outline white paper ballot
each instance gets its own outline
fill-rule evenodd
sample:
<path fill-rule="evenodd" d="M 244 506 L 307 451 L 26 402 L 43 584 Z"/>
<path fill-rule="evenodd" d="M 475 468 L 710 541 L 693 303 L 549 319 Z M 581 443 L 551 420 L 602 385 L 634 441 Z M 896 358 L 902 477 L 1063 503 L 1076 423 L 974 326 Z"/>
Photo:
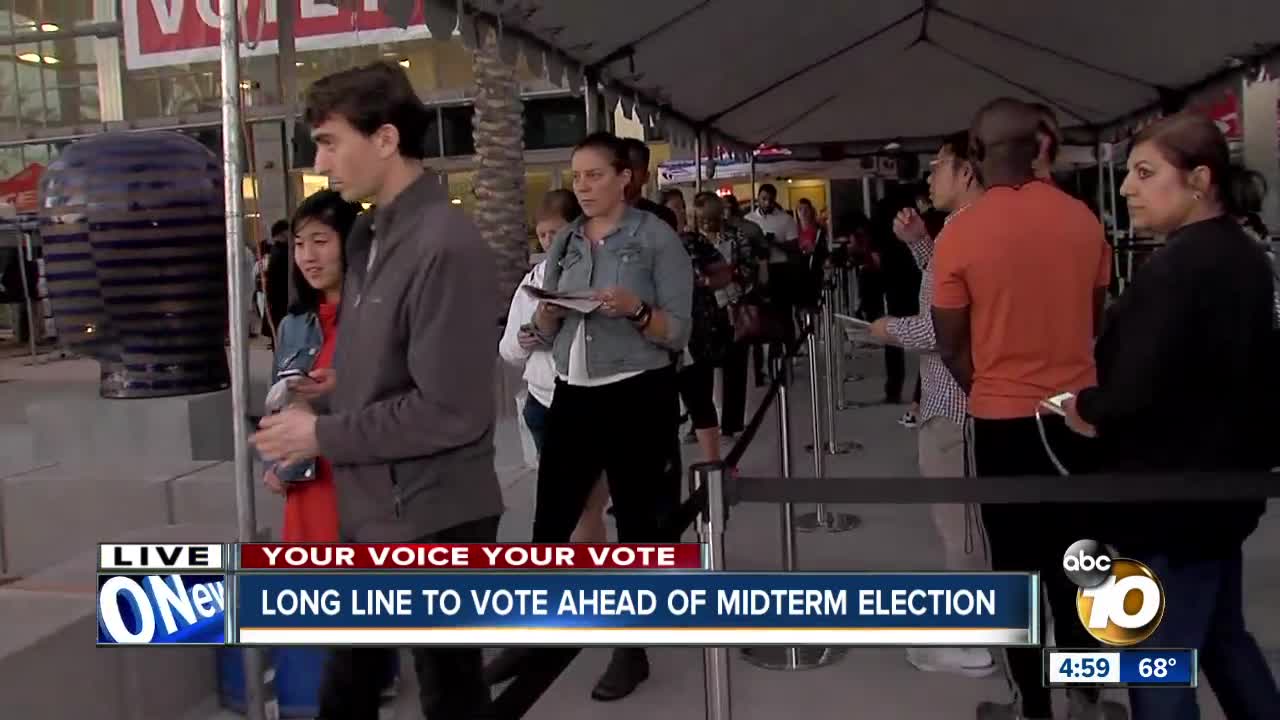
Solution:
<path fill-rule="evenodd" d="M 871 323 L 855 317 L 837 313 L 832 314 L 835 319 L 843 324 L 850 329 L 855 329 L 864 332 L 869 332 L 871 327 Z"/>
<path fill-rule="evenodd" d="M 843 329 L 849 341 L 856 344 L 886 346 L 884 345 L 898 346 L 897 341 L 881 339 L 870 334 L 872 323 L 855 317 L 833 312 L 833 317 Z"/>
<path fill-rule="evenodd" d="M 579 291 L 564 293 L 547 291 L 532 285 L 523 285 L 522 290 L 537 300 L 586 314 L 595 311 L 602 303 L 593 297 L 593 291 Z"/>

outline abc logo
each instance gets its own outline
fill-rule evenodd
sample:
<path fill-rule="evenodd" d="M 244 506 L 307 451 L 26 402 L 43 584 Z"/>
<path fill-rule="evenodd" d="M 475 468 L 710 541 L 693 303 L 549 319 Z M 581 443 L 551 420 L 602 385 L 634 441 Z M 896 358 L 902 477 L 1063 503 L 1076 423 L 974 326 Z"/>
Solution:
<path fill-rule="evenodd" d="M 1160 624 L 1165 608 L 1163 590 L 1158 580 L 1148 567 L 1138 561 L 1121 558 L 1113 559 L 1097 541 L 1080 539 L 1070 547 L 1063 558 L 1063 571 L 1078 587 L 1077 608 L 1080 619 L 1087 632 L 1103 643 L 1115 646 L 1135 645 L 1149 638 Z"/>

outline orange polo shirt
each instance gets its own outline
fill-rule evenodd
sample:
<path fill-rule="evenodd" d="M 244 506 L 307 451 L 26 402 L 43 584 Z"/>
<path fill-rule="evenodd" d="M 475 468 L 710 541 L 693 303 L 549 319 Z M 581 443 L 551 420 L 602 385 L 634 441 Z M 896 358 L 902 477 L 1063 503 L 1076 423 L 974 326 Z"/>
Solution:
<path fill-rule="evenodd" d="M 1097 383 L 1093 354 L 1093 297 L 1096 289 L 1109 286 L 1111 255 L 1102 225 L 1086 205 L 1043 181 L 1034 181 L 1018 187 L 995 187 L 948 223 L 938 239 L 933 260 L 933 305 L 940 309 L 969 309 L 974 378 L 969 401 L 972 416 L 986 420 L 1032 417 L 1040 400 L 1062 392 L 1076 392 Z"/>

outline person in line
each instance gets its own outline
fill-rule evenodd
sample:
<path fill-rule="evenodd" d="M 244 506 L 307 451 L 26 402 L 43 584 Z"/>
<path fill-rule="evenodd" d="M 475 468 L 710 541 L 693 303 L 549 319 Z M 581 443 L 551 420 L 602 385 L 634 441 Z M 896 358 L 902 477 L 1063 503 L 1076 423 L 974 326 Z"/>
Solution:
<path fill-rule="evenodd" d="M 1099 380 L 1065 403 L 1071 427 L 1100 441 L 1106 470 L 1146 475 L 1157 489 L 1160 477 L 1206 471 L 1267 472 L 1273 459 L 1275 390 L 1271 269 L 1262 249 L 1240 227 L 1235 218 L 1245 211 L 1241 201 L 1250 179 L 1245 171 L 1231 166 L 1227 142 L 1210 119 L 1186 112 L 1162 120 L 1138 133 L 1128 160 L 1129 173 L 1120 189 L 1135 227 L 1167 239 L 1107 313 L 1105 328 L 1095 347 Z M 1246 626 L 1243 605 L 1242 543 L 1257 527 L 1267 501 L 1161 502 L 1153 500 L 1120 508 L 1102 537 L 1121 554 L 1147 564 L 1163 586 L 1165 607 L 1159 625 L 1142 646 L 1198 648 L 1201 666 L 1227 718 L 1280 718 L 1280 692 L 1266 658 Z M 1134 720 L 1195 720 L 1199 715 L 1195 689 L 1132 689 L 1129 693 Z"/>
<path fill-rule="evenodd" d="M 280 325 L 271 382 L 275 384 L 280 373 L 287 370 L 302 370 L 306 376 L 291 384 L 291 393 L 302 401 L 320 403 L 333 389 L 336 378 L 333 368 L 333 357 L 337 342 L 338 314 L 346 265 L 344 244 L 361 210 L 360 205 L 346 202 L 336 190 L 322 190 L 305 199 L 295 212 L 291 225 L 295 240 L 293 278 L 297 296 Z M 331 462 L 322 456 L 290 466 L 270 465 L 262 478 L 265 486 L 286 498 L 281 541 L 286 542 L 338 542 L 340 538 L 334 471 Z"/>
<path fill-rule="evenodd" d="M 745 220 L 759 226 L 764 236 L 764 244 L 769 254 L 760 278 L 764 290 L 781 315 L 791 317 L 795 306 L 798 269 L 791 262 L 791 254 L 797 245 L 799 229 L 794 216 L 788 211 L 777 204 L 777 188 L 768 182 L 760 186 L 757 192 L 757 208 L 746 215 Z M 753 350 L 756 369 L 756 386 L 764 386 L 769 367 L 768 358 L 778 356 L 785 352 L 783 343 L 756 344 Z"/>
<path fill-rule="evenodd" d="M 912 208 L 902 210 L 895 223 L 895 235 L 907 245 L 923 274 L 918 300 L 922 312 L 909 317 L 884 317 L 872 324 L 871 335 L 920 354 L 922 384 L 918 441 L 918 465 L 922 477 L 958 478 L 967 475 L 965 431 L 967 416 L 967 398 L 938 356 L 931 315 L 926 310 L 931 307 L 934 241 L 921 215 Z M 967 131 L 947 137 L 933 162 L 929 182 L 933 207 L 949 212 L 948 221 L 961 216 L 983 193 L 969 162 Z M 944 569 L 954 572 L 982 571 L 988 566 L 975 504 L 936 504 L 931 507 L 933 521 L 944 550 Z M 909 648 L 906 657 L 916 669 L 983 677 L 996 671 L 990 651 L 979 648 Z"/>
<path fill-rule="evenodd" d="M 272 225 L 270 250 L 266 260 L 264 280 L 267 309 L 268 328 L 263 334 L 269 334 L 273 349 L 277 338 L 278 328 L 288 312 L 290 297 L 289 279 L 290 273 L 289 246 L 291 241 L 290 222 L 286 220 L 279 220 Z"/>
<path fill-rule="evenodd" d="M 726 202 L 714 192 L 704 191 L 695 197 L 695 216 L 699 232 L 719 253 L 732 270 L 732 282 L 715 291 L 716 306 L 728 309 L 757 287 L 761 258 L 768 255 L 757 226 L 730 214 L 733 210 L 725 208 Z M 745 418 L 750 344 L 735 341 L 731 336 L 722 361 L 720 432 L 723 440 L 732 441 L 745 427 Z"/>
<path fill-rule="evenodd" d="M 818 214 L 812 202 L 806 198 L 802 198 L 796 205 L 799 259 L 802 267 L 802 278 L 799 282 L 798 304 L 801 308 L 812 311 L 817 309 L 827 277 L 827 261 L 830 256 L 829 238 L 826 227 L 820 222 Z"/>
<path fill-rule="evenodd" d="M 658 204 L 645 197 L 644 193 L 650 177 L 651 153 L 646 143 L 636 138 L 627 138 L 622 140 L 626 148 L 626 156 L 628 167 L 631 173 L 631 179 L 626 187 L 627 201 L 637 209 L 656 215 L 665 222 L 674 230 L 678 230 L 680 222 L 676 214 L 664 204 Z"/>
<path fill-rule="evenodd" d="M 733 333 L 724 293 L 735 280 L 734 268 L 717 247 L 718 238 L 713 240 L 699 231 L 682 233 L 681 237 L 694 269 L 694 286 L 691 309 L 692 328 L 683 363 L 678 373 L 680 395 L 691 421 L 694 440 L 701 448 L 704 462 L 720 461 L 720 424 L 715 404 L 715 369 L 724 363 L 733 340 Z"/>
<path fill-rule="evenodd" d="M 372 200 L 375 208 L 358 220 L 347 243 L 348 262 L 340 312 L 343 325 L 333 357 L 339 371 L 326 414 L 319 415 L 304 407 L 292 407 L 264 419 L 251 440 L 266 459 L 288 464 L 322 455 L 333 464 L 342 539 L 357 542 L 495 542 L 504 502 L 494 467 L 495 385 L 492 308 L 497 291 L 494 256 L 469 218 L 424 171 L 425 141 L 429 115 L 401 67 L 388 63 L 374 63 L 321 78 L 306 91 L 305 118 L 317 147 L 315 167 L 347 201 Z M 424 716 L 429 720 L 490 720 L 495 714 L 479 648 L 421 647 L 413 650 Z M 321 720 L 377 718 L 384 657 L 395 649 L 340 648 L 332 650 L 324 671 L 318 715 Z"/>
<path fill-rule="evenodd" d="M 542 288 L 547 266 L 545 258 L 524 277 L 513 296 L 503 334 L 499 344 L 499 353 L 510 365 L 524 367 L 523 379 L 526 383 L 526 399 L 522 409 L 523 418 L 532 436 L 537 452 L 542 453 L 549 410 L 553 403 L 557 375 L 550 346 L 541 340 L 532 322 L 537 302 L 520 288 L 529 285 Z M 535 232 L 543 253 L 548 252 L 556 235 L 583 214 L 573 191 L 561 189 L 547 192 L 535 214 Z M 604 514 L 609 499 L 607 483 L 601 477 L 595 485 L 570 540 L 585 543 L 604 543 L 608 540 Z M 490 685 L 506 682 L 516 675 L 530 653 L 529 648 L 510 648 L 504 650 L 485 666 L 486 678 Z"/>
<path fill-rule="evenodd" d="M 573 189 L 585 214 L 557 235 L 548 254 L 544 289 L 556 291 L 593 291 L 601 306 L 585 314 L 541 302 L 533 318 L 541 339 L 551 346 L 558 377 L 540 458 L 533 542 L 565 542 L 570 538 L 601 471 L 607 478 L 620 542 L 668 542 L 660 523 L 680 503 L 681 470 L 667 448 L 679 441 L 677 385 L 672 353 L 682 353 L 689 340 L 694 273 L 688 254 L 670 225 L 632 206 L 626 189 L 633 183 L 626 143 L 610 134 L 599 133 L 586 137 L 572 152 Z M 610 701 L 625 697 L 650 675 L 647 655 L 642 648 L 618 648 L 591 694 L 595 700 Z"/>
<path fill-rule="evenodd" d="M 758 281 L 758 285 L 762 288 L 767 275 L 770 252 L 765 234 L 760 226 L 747 219 L 741 202 L 736 195 L 729 194 L 720 199 L 724 208 L 724 227 L 731 230 L 736 230 L 738 234 L 749 241 L 750 247 L 758 250 L 758 254 L 755 258 L 756 269 L 750 275 Z M 749 347 L 748 365 L 754 360 L 754 370 L 755 386 L 760 387 L 766 384 L 769 370 L 764 357 L 764 346 L 759 343 Z"/>
<path fill-rule="evenodd" d="M 873 322 L 886 315 L 909 318 L 921 311 L 917 304 L 921 274 L 909 250 L 893 236 L 893 220 L 903 208 L 916 209 L 915 194 L 887 198 L 881 201 L 873 214 L 871 233 L 873 268 L 867 279 L 872 302 L 864 304 L 867 319 Z M 883 349 L 886 376 L 883 402 L 887 405 L 902 405 L 906 379 L 906 360 L 903 348 L 890 344 Z M 904 415 L 899 421 L 908 419 Z"/>
<path fill-rule="evenodd" d="M 537 303 L 524 291 L 517 289 L 512 299 L 504 332 L 499 344 L 500 355 L 510 364 L 523 367 L 528 394 L 521 413 L 533 438 L 536 449 L 541 455 L 546 429 L 546 417 L 553 402 L 556 374 L 551 348 L 540 341 L 532 322 Z M 543 252 L 548 252 L 555 235 L 582 215 L 582 210 L 572 190 L 548 191 L 536 213 L 535 233 Z M 607 485 L 602 478 L 594 488 L 577 527 L 571 538 L 572 542 L 597 543 L 607 542 L 604 512 L 609 500 Z M 545 258 L 525 276 L 519 287 L 527 285 L 542 287 L 546 270 Z"/>
<path fill-rule="evenodd" d="M 669 188 L 662 191 L 661 195 L 662 205 L 671 211 L 676 218 L 677 222 L 676 229 L 678 233 L 684 233 L 689 230 L 688 213 L 683 192 L 676 188 Z"/>
<path fill-rule="evenodd" d="M 1103 227 L 1086 205 L 1034 176 L 1032 167 L 1038 151 L 1039 114 L 1026 104 L 1015 99 L 998 99 L 980 110 L 970 131 L 970 159 L 986 192 L 945 227 L 934 248 L 932 316 L 939 355 L 969 400 L 973 465 L 978 477 L 1053 475 L 1060 473 L 1041 440 L 1041 430 L 1069 472 L 1086 473 L 1096 468 L 1092 448 L 1056 415 L 1037 421 L 1039 403 L 1052 393 L 1077 391 L 1097 383 L 1091 349 L 1111 274 Z M 993 571 L 1039 571 L 1053 616 L 1056 641 L 1060 647 L 1094 648 L 1098 643 L 1083 629 L 1076 612 L 1076 588 L 1060 569 L 1064 550 L 1087 532 L 1092 505 L 1036 504 L 986 504 L 981 507 Z M 1050 692 L 1043 685 L 1041 654 L 1036 649 L 1008 649 L 1006 665 L 1017 695 L 1013 704 L 985 702 L 977 708 L 979 720 L 1052 718 Z M 1123 716 L 1122 705 L 1100 705 L 1096 689 L 1069 693 L 1071 718 Z"/>

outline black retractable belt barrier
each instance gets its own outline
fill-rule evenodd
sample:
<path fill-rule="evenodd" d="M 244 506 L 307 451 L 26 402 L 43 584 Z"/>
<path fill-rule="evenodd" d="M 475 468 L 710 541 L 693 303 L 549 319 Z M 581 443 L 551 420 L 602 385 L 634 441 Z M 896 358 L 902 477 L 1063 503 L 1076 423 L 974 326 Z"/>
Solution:
<path fill-rule="evenodd" d="M 781 383 L 790 380 L 786 371 L 774 377 L 766 394 L 739 438 L 722 461 L 726 467 L 735 468 L 758 432 L 777 398 Z M 798 336 L 786 350 L 785 359 L 789 360 L 795 357 L 814 331 L 814 327 L 812 322 L 802 329 Z"/>
<path fill-rule="evenodd" d="M 822 502 L 852 504 L 1017 503 L 1085 503 L 1248 500 L 1280 496 L 1280 474 L 1264 472 L 1204 472 L 1169 474 L 1102 474 L 1059 476 L 932 478 L 918 477 L 900 478 L 866 477 L 836 479 L 828 478 L 788 478 L 784 484 L 779 477 L 725 477 L 726 504 L 753 503 Z"/>

